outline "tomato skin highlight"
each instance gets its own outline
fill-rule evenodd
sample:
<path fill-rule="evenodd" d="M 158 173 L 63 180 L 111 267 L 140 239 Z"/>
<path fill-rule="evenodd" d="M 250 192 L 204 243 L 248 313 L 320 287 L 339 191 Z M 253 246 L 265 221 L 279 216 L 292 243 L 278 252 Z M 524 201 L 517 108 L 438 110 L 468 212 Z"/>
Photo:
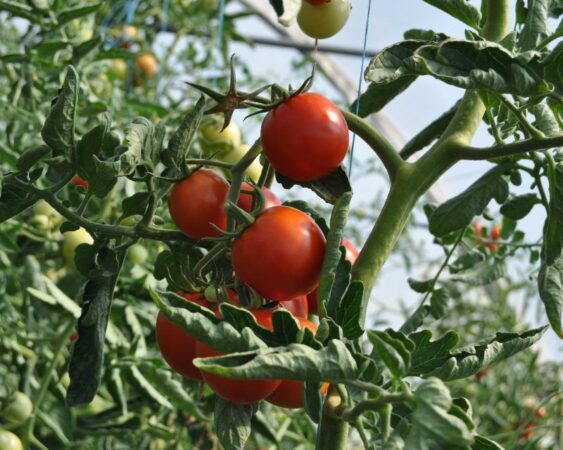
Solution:
<path fill-rule="evenodd" d="M 273 167 L 282 174 L 296 181 L 313 181 L 328 175 L 339 167 L 347 152 L 349 140 L 349 131 L 344 117 L 336 105 L 325 97 L 315 93 L 305 93 L 296 96 L 283 103 L 267 114 L 261 126 L 261 137 L 265 155 Z"/>
<path fill-rule="evenodd" d="M 303 391 L 303 382 L 294 380 L 282 380 L 282 381 L 278 388 L 269 396 L 265 399 L 270 403 L 287 408 L 301 408 L 304 406 Z M 302 329 L 307 328 L 315 334 L 317 330 L 317 326 L 310 321 L 304 318 L 299 318 L 300 326 Z M 320 388 L 321 395 L 323 395 L 327 392 L 329 385 L 328 383 L 323 383 Z"/>
<path fill-rule="evenodd" d="M 297 22 L 302 31 L 307 35 L 315 39 L 323 39 L 328 38 L 336 34 L 343 28 L 347 21 L 351 10 L 350 0 L 333 0 L 321 2 L 317 0 L 303 2 L 297 17 Z"/>
<path fill-rule="evenodd" d="M 77 175 L 72 178 L 71 183 L 72 184 L 75 186 L 81 186 L 85 189 L 88 190 L 89 188 L 89 183 L 78 175 Z"/>
<path fill-rule="evenodd" d="M 222 229 L 226 229 L 227 217 L 224 207 L 230 186 L 227 181 L 214 171 L 202 168 L 198 170 L 185 179 L 177 183 L 173 188 L 168 199 L 168 207 L 173 221 L 182 232 L 192 239 L 200 239 L 206 237 L 214 237 L 219 236 L 219 232 L 212 227 L 211 222 Z"/>
<path fill-rule="evenodd" d="M 157 318 L 155 330 L 157 343 L 163 357 L 170 367 L 188 379 L 203 380 L 200 370 L 193 365 L 193 360 L 196 356 L 196 345 L 198 341 L 185 331 L 176 325 L 167 318 L 162 311 L 159 311 Z M 201 293 L 197 294 L 182 292 L 177 293 L 187 301 L 192 302 L 204 307 L 211 308 L 210 303 L 206 301 Z"/>
<path fill-rule="evenodd" d="M 276 206 L 268 209 L 259 214 L 254 222 L 235 239 L 232 248 L 232 260 L 235 273 L 242 282 L 257 290 L 264 298 L 280 301 L 288 301 L 307 294 L 315 289 L 319 282 L 326 244 L 325 238 L 320 228 L 308 215 L 296 209 L 285 206 Z"/>
<path fill-rule="evenodd" d="M 351 263 L 353 266 L 359 255 L 359 251 L 352 242 L 345 238 L 343 238 L 342 243 L 346 250 L 345 255 L 345 259 Z M 318 299 L 317 292 L 316 290 L 307 295 L 308 309 L 310 314 L 318 314 Z"/>
<path fill-rule="evenodd" d="M 237 380 L 219 375 L 213 374 L 202 370 L 201 373 L 203 379 L 217 395 L 227 400 L 237 404 L 244 404 L 253 403 L 264 399 L 270 395 L 280 384 L 282 380 Z M 257 320 L 258 324 L 270 330 L 273 330 L 272 314 L 275 309 L 263 309 L 259 310 L 250 310 Z M 216 356 L 221 356 L 222 354 L 200 342 L 196 344 L 196 356 L 202 358 Z M 215 313 L 220 317 L 220 310 Z"/>
<path fill-rule="evenodd" d="M 252 191 L 254 189 L 249 183 L 243 182 L 241 187 L 241 191 L 237 205 L 245 211 L 250 213 L 252 209 L 252 202 L 253 198 L 252 194 L 242 192 L 243 190 Z M 264 203 L 263 210 L 276 206 L 280 206 L 281 202 L 277 196 L 269 189 L 266 187 L 262 187 L 261 190 L 264 196 Z"/>

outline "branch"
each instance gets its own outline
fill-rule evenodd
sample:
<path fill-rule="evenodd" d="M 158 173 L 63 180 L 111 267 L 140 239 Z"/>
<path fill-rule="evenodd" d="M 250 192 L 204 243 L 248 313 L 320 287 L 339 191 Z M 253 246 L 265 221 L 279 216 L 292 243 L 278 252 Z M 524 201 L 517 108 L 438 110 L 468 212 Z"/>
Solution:
<path fill-rule="evenodd" d="M 563 135 L 554 137 L 538 139 L 530 139 L 512 143 L 501 146 L 494 146 L 485 148 L 465 147 L 458 150 L 456 154 L 460 159 L 471 160 L 485 160 L 499 157 L 525 153 L 538 150 L 547 150 L 554 147 L 563 146 Z"/>
<path fill-rule="evenodd" d="M 56 197 L 54 194 L 46 190 L 42 190 L 20 180 L 16 176 L 12 178 L 16 185 L 37 197 L 46 201 L 58 212 L 64 217 L 71 222 L 82 227 L 91 233 L 96 233 L 114 237 L 120 237 L 143 238 L 164 241 L 178 241 L 178 240 L 191 241 L 184 234 L 179 231 L 172 231 L 147 227 L 132 227 L 106 224 L 94 222 L 83 217 L 66 208 Z"/>
<path fill-rule="evenodd" d="M 402 394 L 387 394 L 377 399 L 360 401 L 354 407 L 343 410 L 340 417 L 344 420 L 353 422 L 361 415 L 367 411 L 372 410 L 376 410 L 390 403 L 398 403 L 407 402 L 412 399 L 412 396 L 400 393 Z"/>
<path fill-rule="evenodd" d="M 344 109 L 341 109 L 350 130 L 358 136 L 369 145 L 381 160 L 387 171 L 392 182 L 398 170 L 404 162 L 390 142 L 382 136 L 379 132 L 360 117 Z"/>

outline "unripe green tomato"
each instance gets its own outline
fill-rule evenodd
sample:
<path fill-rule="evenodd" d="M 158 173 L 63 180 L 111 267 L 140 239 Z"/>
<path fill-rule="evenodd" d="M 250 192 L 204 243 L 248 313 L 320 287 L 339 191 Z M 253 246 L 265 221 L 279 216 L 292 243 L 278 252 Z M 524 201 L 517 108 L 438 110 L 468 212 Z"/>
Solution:
<path fill-rule="evenodd" d="M 50 221 L 48 216 L 41 214 L 36 214 L 31 218 L 31 222 L 32 226 L 38 230 L 45 230 L 49 229 L 49 227 Z"/>
<path fill-rule="evenodd" d="M 241 132 L 239 127 L 236 122 L 231 121 L 227 127 L 222 132 L 223 118 L 217 115 L 207 116 L 203 119 L 198 131 L 198 140 L 203 151 L 208 155 L 230 152 L 241 144 Z"/>
<path fill-rule="evenodd" d="M 68 267 L 76 268 L 74 260 L 75 253 L 76 249 L 79 245 L 84 243 L 88 244 L 92 244 L 94 241 L 91 235 L 83 228 L 79 228 L 78 230 L 73 231 L 64 233 L 63 238 L 63 254 L 67 263 Z"/>
<path fill-rule="evenodd" d="M 8 406 L 1 412 L 1 416 L 5 418 L 6 420 L 15 424 L 19 424 L 27 420 L 31 416 L 33 408 L 33 404 L 28 396 L 22 392 L 17 391 L 12 397 L 9 401 Z"/>
<path fill-rule="evenodd" d="M 110 81 L 105 73 L 100 73 L 96 79 L 91 80 L 90 85 L 92 92 L 99 98 L 105 100 L 111 96 L 112 92 L 112 86 Z"/>
<path fill-rule="evenodd" d="M 60 214 L 53 208 L 44 200 L 39 200 L 33 207 L 33 212 L 37 215 L 44 215 L 48 217 L 60 217 Z"/>
<path fill-rule="evenodd" d="M 349 0 L 331 0 L 331 1 L 316 5 L 303 0 L 302 5 L 297 17 L 298 24 L 302 31 L 309 36 L 315 39 L 324 39 L 334 35 L 343 28 L 347 21 L 350 13 L 351 7 Z"/>
<path fill-rule="evenodd" d="M 18 436 L 11 432 L 6 430 L 0 430 L 0 450 L 24 450 L 23 445 L 21 441 Z"/>
<path fill-rule="evenodd" d="M 121 220 L 121 224 L 125 226 L 133 226 L 143 217 L 139 215 L 132 215 L 134 216 L 129 216 Z"/>
<path fill-rule="evenodd" d="M 223 161 L 231 164 L 235 164 L 239 162 L 242 158 L 249 150 L 250 146 L 245 144 L 241 144 L 231 151 L 226 153 L 217 154 L 217 158 Z M 257 157 L 246 170 L 245 173 L 250 180 L 257 183 L 260 176 L 262 170 L 262 166 Z"/>
<path fill-rule="evenodd" d="M 143 264 L 147 260 L 148 256 L 148 251 L 140 244 L 133 244 L 129 249 L 127 255 L 130 262 L 134 264 Z"/>
<path fill-rule="evenodd" d="M 119 79 L 124 81 L 127 79 L 128 75 L 128 70 L 129 70 L 127 62 L 123 59 L 113 59 L 112 64 L 112 69 L 115 74 Z"/>

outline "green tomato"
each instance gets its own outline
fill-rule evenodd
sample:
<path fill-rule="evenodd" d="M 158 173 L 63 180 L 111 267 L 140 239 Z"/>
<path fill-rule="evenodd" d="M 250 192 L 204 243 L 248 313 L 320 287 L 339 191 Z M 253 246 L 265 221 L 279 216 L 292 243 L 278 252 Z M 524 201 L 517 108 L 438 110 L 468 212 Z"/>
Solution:
<path fill-rule="evenodd" d="M 50 221 L 48 216 L 41 214 L 36 214 L 31 218 L 31 222 L 32 226 L 38 230 L 45 230 L 49 229 Z"/>
<path fill-rule="evenodd" d="M 134 244 L 129 248 L 127 256 L 130 262 L 134 264 L 143 264 L 147 260 L 148 256 L 148 251 L 140 244 Z"/>
<path fill-rule="evenodd" d="M 117 78 L 124 81 L 127 80 L 128 74 L 128 70 L 129 70 L 127 62 L 123 59 L 113 59 L 112 64 L 112 69 Z"/>
<path fill-rule="evenodd" d="M 37 215 L 44 215 L 50 218 L 60 217 L 60 214 L 50 205 L 44 200 L 40 200 L 34 205 L 33 210 L 33 212 Z"/>
<path fill-rule="evenodd" d="M 2 417 L 3 417 L 10 422 L 17 424 L 19 424 L 27 420 L 31 416 L 33 408 L 33 404 L 28 396 L 22 392 L 17 391 L 12 397 L 9 402 L 7 407 L 1 412 Z"/>
<path fill-rule="evenodd" d="M 90 81 L 90 87 L 92 91 L 99 99 L 104 100 L 108 100 L 112 93 L 112 86 L 110 81 L 108 77 L 105 73 L 100 73 L 98 76 Z"/>
<path fill-rule="evenodd" d="M 68 266 L 72 268 L 76 268 L 74 260 L 75 253 L 76 249 L 79 245 L 84 243 L 88 244 L 92 244 L 94 241 L 91 235 L 83 228 L 79 228 L 78 230 L 73 231 L 64 233 L 63 242 L 63 254 Z"/>
<path fill-rule="evenodd" d="M 250 150 L 250 146 L 245 144 L 241 144 L 231 151 L 226 153 L 217 154 L 217 158 L 223 161 L 231 164 L 235 164 L 239 162 L 244 155 Z M 246 170 L 245 173 L 248 178 L 253 182 L 257 182 L 260 176 L 262 170 L 262 166 L 257 157 Z"/>
<path fill-rule="evenodd" d="M 18 436 L 11 432 L 6 430 L 0 430 L 0 450 L 24 450 L 23 445 L 21 441 Z"/>
<path fill-rule="evenodd" d="M 222 132 L 223 121 L 222 117 L 216 115 L 212 116 L 207 116 L 203 119 L 198 131 L 198 139 L 203 152 L 209 155 L 217 153 L 230 152 L 241 144 L 241 131 L 238 125 L 233 120 Z"/>
<path fill-rule="evenodd" d="M 324 3 L 314 5 L 306 1 L 302 1 L 302 5 L 297 17 L 298 24 L 302 31 L 309 36 L 316 39 L 324 39 L 334 35 L 343 28 L 347 21 L 350 13 L 351 7 L 349 0 L 331 0 Z"/>

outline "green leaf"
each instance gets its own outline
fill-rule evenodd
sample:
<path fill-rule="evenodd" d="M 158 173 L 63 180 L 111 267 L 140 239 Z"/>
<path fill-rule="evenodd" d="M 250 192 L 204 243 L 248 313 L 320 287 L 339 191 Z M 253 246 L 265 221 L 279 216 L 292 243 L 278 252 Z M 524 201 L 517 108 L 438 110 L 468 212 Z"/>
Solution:
<path fill-rule="evenodd" d="M 546 80 L 556 86 L 560 85 L 557 70 L 557 58 L 543 58 L 540 52 L 528 52 L 516 55 L 498 44 L 486 41 L 468 41 L 448 39 L 434 43 L 409 40 L 393 45 L 383 50 L 372 59 L 366 71 L 366 80 L 382 85 L 391 83 L 401 78 L 422 75 L 429 75 L 444 82 L 463 89 L 484 89 L 524 96 L 543 95 L 551 91 L 552 87 Z"/>
<path fill-rule="evenodd" d="M 519 220 L 525 217 L 532 209 L 536 204 L 540 203 L 540 201 L 536 195 L 531 193 L 510 198 L 506 203 L 501 206 L 500 211 L 503 215 L 513 220 Z"/>
<path fill-rule="evenodd" d="M 550 265 L 543 259 L 538 276 L 538 285 L 540 297 L 545 307 L 546 312 L 550 325 L 559 337 L 563 338 L 561 317 L 563 306 L 563 254 Z"/>
<path fill-rule="evenodd" d="M 415 80 L 416 76 L 404 77 L 384 85 L 380 85 L 371 83 L 363 94 L 350 105 L 349 110 L 361 117 L 365 117 L 379 111 L 397 96 L 407 89 Z"/>
<path fill-rule="evenodd" d="M 72 348 L 69 366 L 70 384 L 67 391 L 67 405 L 72 406 L 88 403 L 94 398 L 101 381 L 104 357 L 104 343 L 115 286 L 123 259 L 123 251 L 117 253 L 107 248 L 116 258 L 117 264 L 113 267 L 113 271 L 105 270 L 98 274 L 98 277 L 87 281 L 81 290 L 82 313 L 78 321 L 77 328 L 78 337 Z"/>
<path fill-rule="evenodd" d="M 425 330 L 409 335 L 409 339 L 417 346 L 411 354 L 412 360 L 409 375 L 414 376 L 433 376 L 448 381 L 465 378 L 473 375 L 483 368 L 497 363 L 529 347 L 539 340 L 548 327 L 544 326 L 521 333 L 506 333 L 498 332 L 495 337 L 479 344 L 466 346 L 461 348 L 454 349 L 459 339 L 457 333 L 450 331 L 436 341 L 431 341 L 431 331 Z"/>
<path fill-rule="evenodd" d="M 504 450 L 504 447 L 493 441 L 480 435 L 476 435 L 474 443 L 471 448 L 471 450 Z"/>
<path fill-rule="evenodd" d="M 435 140 L 438 139 L 449 124 L 455 113 L 457 110 L 458 104 L 457 102 L 454 106 L 428 125 L 404 145 L 400 152 L 401 155 L 411 155 L 430 144 Z"/>
<path fill-rule="evenodd" d="M 526 51 L 535 49 L 542 41 L 550 35 L 548 20 L 550 0 L 530 0 L 528 3 L 528 10 L 525 23 L 520 35 L 519 41 L 518 43 L 521 50 Z"/>
<path fill-rule="evenodd" d="M 170 410 L 174 409 L 173 405 L 169 402 L 167 398 L 162 395 L 161 390 L 162 385 L 158 384 L 158 388 L 149 381 L 142 373 L 136 365 L 129 366 L 129 371 L 137 391 L 145 394 L 161 406 L 165 408 Z"/>
<path fill-rule="evenodd" d="M 434 280 L 432 279 L 421 281 L 416 280 L 408 277 L 407 281 L 411 289 L 418 293 L 425 293 L 429 291 L 433 288 L 434 282 Z"/>
<path fill-rule="evenodd" d="M 293 344 L 285 347 L 265 348 L 255 351 L 208 358 L 196 358 L 193 363 L 201 369 L 217 374 L 238 379 L 271 379 L 304 380 L 317 382 L 328 381 L 335 383 L 358 378 L 359 369 L 355 359 L 342 341 L 336 340 L 330 340 L 325 348 L 317 350 L 302 344 Z"/>
<path fill-rule="evenodd" d="M 438 319 L 445 315 L 449 297 L 448 291 L 442 288 L 433 291 L 430 300 L 430 312 L 433 318 Z"/>
<path fill-rule="evenodd" d="M 545 101 L 534 105 L 530 108 L 530 112 L 534 115 L 535 119 L 534 125 L 548 137 L 553 137 L 557 136 L 561 134 L 561 128 L 555 115 L 546 102 Z"/>
<path fill-rule="evenodd" d="M 51 152 L 51 149 L 45 145 L 41 145 L 25 151 L 17 160 L 16 166 L 19 171 L 25 172 L 29 170 L 37 163 Z"/>
<path fill-rule="evenodd" d="M 410 449 L 429 450 L 437 448 L 446 448 L 454 450 L 463 449 L 469 449 L 474 440 L 474 436 L 465 422 L 449 413 L 452 406 L 452 399 L 448 389 L 440 379 L 430 378 L 422 382 L 415 392 L 415 405 L 411 420 L 411 427 L 405 443 L 405 448 Z"/>
<path fill-rule="evenodd" d="M 346 222 L 348 215 L 350 202 L 352 197 L 351 192 L 347 192 L 336 201 L 331 214 L 330 224 L 325 252 L 319 285 L 317 289 L 317 293 L 319 309 L 324 308 L 326 302 L 330 297 L 331 289 L 336 276 L 336 271 L 342 256 L 340 248 Z"/>
<path fill-rule="evenodd" d="M 340 197 L 346 193 L 351 192 L 352 189 L 349 180 L 343 167 L 339 166 L 335 171 L 325 177 L 311 182 L 298 182 L 276 172 L 276 180 L 286 189 L 290 189 L 292 186 L 297 185 L 308 188 L 314 191 L 321 199 L 330 204 L 335 204 Z"/>
<path fill-rule="evenodd" d="M 100 35 L 96 35 L 91 39 L 85 41 L 79 44 L 80 45 L 73 46 L 72 51 L 73 54 L 72 59 L 73 63 L 76 64 L 83 58 L 91 52 L 99 47 L 103 43 L 103 39 Z"/>
<path fill-rule="evenodd" d="M 41 131 L 41 135 L 46 144 L 52 148 L 55 155 L 63 155 L 67 159 L 72 161 L 74 158 L 74 153 L 75 139 L 74 135 L 76 114 L 79 90 L 79 76 L 73 66 L 69 66 L 66 77 L 61 90 L 48 115 Z"/>
<path fill-rule="evenodd" d="M 31 206 L 38 200 L 35 196 L 20 188 L 8 177 L 2 178 L 0 176 L 0 223 L 1 223 L 13 217 Z"/>
<path fill-rule="evenodd" d="M 302 0 L 269 0 L 277 15 L 280 23 L 285 26 L 288 26 L 295 22 L 298 13 L 301 7 Z"/>
<path fill-rule="evenodd" d="M 563 230 L 563 161 L 555 165 L 554 170 L 549 172 L 550 192 L 550 198 L 548 215 L 544 229 L 543 253 L 545 257 L 545 263 L 552 266 L 556 260 L 561 257 L 563 250 L 563 233 L 560 231 Z"/>
<path fill-rule="evenodd" d="M 362 310 L 362 301 L 364 289 L 363 283 L 359 281 L 353 281 L 349 286 L 341 302 L 336 319 L 337 323 L 341 325 L 345 337 L 352 340 L 359 338 L 362 335 L 364 331 L 361 324 L 363 323 Z"/>
<path fill-rule="evenodd" d="M 402 340 L 391 336 L 388 332 L 380 331 L 368 331 L 368 337 L 373 346 L 372 359 L 377 357 L 381 358 L 394 377 L 398 379 L 404 376 L 410 365 L 410 353 L 405 346 Z"/>
<path fill-rule="evenodd" d="M 483 286 L 491 283 L 505 276 L 505 264 L 494 260 L 489 260 L 486 265 L 481 265 L 472 271 L 468 271 L 460 275 L 452 277 L 450 280 L 464 283 L 470 286 Z"/>
<path fill-rule="evenodd" d="M 121 219 L 132 216 L 137 215 L 142 215 L 144 214 L 150 199 L 153 194 L 149 192 L 138 192 L 129 197 L 122 199 L 122 210 Z"/>
<path fill-rule="evenodd" d="M 205 101 L 204 97 L 200 97 L 195 106 L 188 111 L 179 127 L 174 133 L 170 139 L 168 146 L 161 154 L 162 162 L 168 167 L 173 167 L 177 169 L 183 169 L 185 159 L 189 154 L 193 139 L 203 116 L 203 112 L 205 105 Z"/>
<path fill-rule="evenodd" d="M 482 214 L 489 203 L 493 198 L 500 204 L 503 203 L 508 195 L 508 184 L 502 175 L 510 169 L 512 164 L 501 164 L 490 170 L 475 182 L 465 191 L 447 201 L 435 209 L 430 218 L 429 229 L 433 235 L 440 237 L 455 231 L 460 230 L 469 225 L 474 217 Z"/>
<path fill-rule="evenodd" d="M 477 30 L 480 30 L 481 16 L 481 12 L 468 1 L 466 0 L 423 0 L 427 3 L 443 11 L 464 23 Z"/>
<path fill-rule="evenodd" d="M 321 419 L 321 414 L 323 401 L 322 400 L 320 392 L 321 384 L 317 382 L 304 382 L 302 388 L 303 391 L 302 394 L 304 402 L 304 408 L 306 412 L 311 419 L 315 423 L 319 423 Z"/>
<path fill-rule="evenodd" d="M 57 18 L 58 26 L 60 26 L 77 18 L 83 17 L 87 15 L 91 14 L 97 11 L 103 3 L 98 3 L 92 5 L 82 6 L 70 9 L 65 10 L 60 13 Z"/>
<path fill-rule="evenodd" d="M 258 404 L 241 405 L 233 404 L 217 396 L 215 403 L 214 419 L 217 436 L 220 442 L 226 450 L 243 450 L 251 432 L 251 421 L 258 408 Z"/>
<path fill-rule="evenodd" d="M 40 300 L 53 305 L 59 305 L 76 319 L 80 318 L 81 311 L 80 306 L 75 301 L 70 298 L 62 291 L 46 276 L 42 276 L 43 282 L 47 292 L 41 291 L 30 287 L 26 288 L 31 295 Z"/>
<path fill-rule="evenodd" d="M 407 334 L 411 333 L 415 331 L 422 326 L 424 320 L 430 312 L 430 307 L 427 305 L 423 305 L 416 309 L 400 328 L 400 332 Z"/>
<path fill-rule="evenodd" d="M 21 17 L 29 20 L 33 22 L 37 22 L 41 20 L 41 16 L 34 13 L 33 9 L 29 6 L 21 3 L 22 2 L 16 2 L 4 0 L 0 0 L 0 11 L 4 11 L 8 12 L 12 15 L 17 17 Z"/>

